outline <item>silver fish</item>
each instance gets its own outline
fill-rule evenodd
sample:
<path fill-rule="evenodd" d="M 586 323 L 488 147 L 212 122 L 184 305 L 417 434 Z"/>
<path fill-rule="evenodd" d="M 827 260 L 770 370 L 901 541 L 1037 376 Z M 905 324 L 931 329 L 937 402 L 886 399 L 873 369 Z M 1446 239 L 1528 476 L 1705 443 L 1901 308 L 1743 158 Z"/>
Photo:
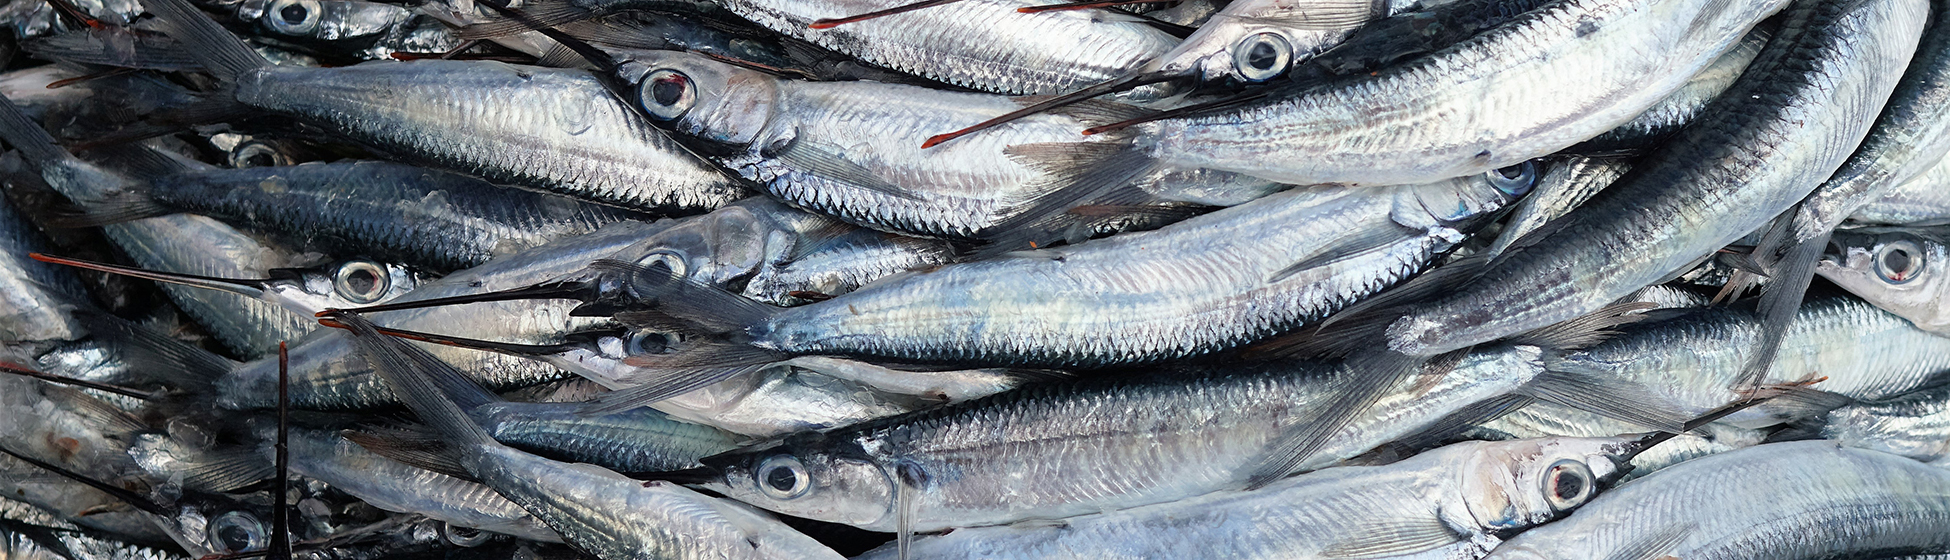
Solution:
<path fill-rule="evenodd" d="M 28 254 L 47 250 L 45 238 L 8 203 L 0 200 L 0 340 L 12 344 L 76 341 L 86 335 L 86 330 L 70 316 L 70 308 L 88 302 L 85 289 L 69 270 L 27 258 Z"/>
<path fill-rule="evenodd" d="M 1573 210 L 1625 174 L 1632 167 L 1630 162 L 1620 158 L 1595 158 L 1576 156 L 1562 161 L 1553 162 L 1539 179 L 1533 192 L 1518 204 L 1495 241 L 1484 253 L 1492 258 L 1501 254 L 1522 237 Z"/>
<path fill-rule="evenodd" d="M 1814 559 L 1877 551 L 1950 552 L 1950 532 L 1944 532 L 1942 519 L 1950 509 L 1950 472 L 1899 456 L 1838 446 L 1833 442 L 1809 441 L 1762 445 L 1690 461 L 1600 495 L 1566 519 L 1525 532 L 1494 550 L 1487 559 L 1508 560 L 1632 557 Z"/>
<path fill-rule="evenodd" d="M 387 58 L 395 52 L 436 53 L 452 50 L 460 45 L 461 39 L 437 21 L 404 6 L 358 0 L 244 0 L 236 3 L 233 12 L 239 20 L 254 23 L 271 37 L 315 47 L 336 56 L 349 56 L 369 60 Z"/>
<path fill-rule="evenodd" d="M 1135 148 L 1164 165 L 1232 171 L 1282 183 L 1379 185 L 1417 183 L 1489 171 L 1555 152 L 1623 123 L 1659 102 L 1737 43 L 1754 24 L 1784 6 L 1784 0 L 1755 0 L 1725 6 L 1697 0 L 1579 0 L 1553 4 L 1444 50 L 1361 77 L 1318 88 L 1297 88 L 1210 115 L 1170 119 L 1143 125 Z M 1568 67 L 1601 78 L 1563 81 Z M 1661 52 L 1660 57 L 1620 57 L 1618 52 Z"/>
<path fill-rule="evenodd" d="M 1946 158 L 1918 175 L 1892 188 L 1881 198 L 1871 202 L 1856 211 L 1849 219 L 1859 224 L 1874 225 L 1902 225 L 1925 226 L 1950 224 L 1950 188 L 1945 188 L 1950 182 L 1950 158 Z"/>
<path fill-rule="evenodd" d="M 188 4 L 178 0 L 150 7 L 213 73 L 231 85 L 225 97 L 251 108 L 300 119 L 370 145 L 423 162 L 480 176 L 490 181 L 546 190 L 608 204 L 645 210 L 713 208 L 745 196 L 742 187 L 647 124 L 640 115 L 616 99 L 596 77 L 581 71 L 517 67 L 491 62 L 424 60 L 409 63 L 377 62 L 340 68 L 275 67 Z"/>
<path fill-rule="evenodd" d="M 1495 440 L 1555 437 L 1605 437 L 1640 431 L 1646 427 L 1577 408 L 1544 402 L 1531 404 L 1494 420 L 1485 423 L 1468 433 L 1469 437 Z M 1766 438 L 1763 432 L 1715 422 L 1708 424 L 1693 432 L 1682 434 L 1643 451 L 1632 459 L 1632 470 L 1620 478 L 1621 482 L 1644 476 L 1688 460 L 1760 444 Z"/>
<path fill-rule="evenodd" d="M 1258 365 L 1112 377 L 1017 390 L 963 404 L 824 431 L 792 435 L 776 445 L 762 445 L 704 460 L 714 471 L 704 488 L 781 513 L 889 532 L 902 526 L 896 495 L 906 494 L 906 526 L 918 532 L 1037 519 L 1052 519 L 1164 502 L 1245 486 L 1252 465 L 1277 439 L 1283 428 L 1308 419 L 1330 400 L 1337 383 L 1352 373 L 1334 364 L 1274 363 Z M 1471 355 L 1425 392 L 1384 401 L 1374 415 L 1335 435 L 1327 451 L 1302 468 L 1325 467 L 1421 429 L 1462 408 L 1518 391 L 1543 371 L 1536 347 L 1508 347 Z"/>
<path fill-rule="evenodd" d="M 1950 334 L 1950 271 L 1950 236 L 1937 229 L 1864 228 L 1856 230 L 1838 230 L 1833 235 L 1829 254 L 1815 265 L 1815 272 L 1824 278 L 1927 331 L 1940 334 Z"/>
<path fill-rule="evenodd" d="M 335 433 L 293 428 L 288 435 L 290 464 L 293 473 L 316 479 L 383 510 L 421 515 L 450 524 L 547 542 L 559 542 L 562 538 L 519 507 L 481 484 L 415 468 L 375 454 Z M 266 440 L 264 456 L 268 456 L 270 440 Z"/>
<path fill-rule="evenodd" d="M 597 467 L 557 463 L 501 445 L 465 415 L 435 384 L 457 379 L 466 384 L 462 374 L 429 354 L 373 331 L 371 324 L 356 315 L 340 314 L 333 317 L 353 328 L 359 348 L 385 379 L 421 417 L 435 427 L 457 451 L 463 468 L 549 525 L 582 550 L 610 560 L 645 558 L 720 558 L 837 559 L 841 557 L 818 542 L 753 509 L 729 501 L 708 497 L 674 484 L 656 482 L 645 484 Z"/>
<path fill-rule="evenodd" d="M 798 305 L 848 293 L 873 281 L 900 273 L 950 263 L 954 256 L 952 248 L 945 242 L 892 235 L 876 231 L 861 229 L 835 238 L 825 244 L 805 250 L 790 260 L 760 269 L 746 284 L 742 294 L 758 301 L 784 306 Z"/>
<path fill-rule="evenodd" d="M 1574 152 L 1595 152 L 1646 147 L 1648 143 L 1669 136 L 1699 117 L 1702 110 L 1733 84 L 1758 55 L 1773 35 L 1771 28 L 1760 26 L 1751 31 L 1734 47 L 1687 81 L 1685 85 L 1652 107 L 1631 120 L 1570 149 Z"/>
<path fill-rule="evenodd" d="M 77 390 L 15 375 L 0 375 L 0 447 L 96 480 L 144 492 L 156 484 L 126 453 L 128 440 L 149 427 L 129 413 Z M 151 523 L 150 513 L 129 507 L 121 498 L 56 475 L 11 456 L 0 456 L 0 488 L 9 498 L 20 499 L 80 525 L 142 542 L 168 542 L 167 536 Z"/>
<path fill-rule="evenodd" d="M 1637 463 L 1631 456 L 1643 449 L 1636 438 L 1553 438 L 1497 442 L 1462 442 L 1384 466 L 1340 467 L 1303 474 L 1257 490 L 1219 492 L 1174 502 L 1068 518 L 1058 522 L 958 529 L 944 535 L 916 538 L 910 557 L 944 559 L 1074 558 L 1125 559 L 1213 557 L 1214 550 L 1234 559 L 1435 558 L 1477 558 L 1502 541 L 1497 535 L 1523 530 L 1568 514 L 1586 503 Z M 859 558 L 883 560 L 897 557 L 894 545 Z"/>
<path fill-rule="evenodd" d="M 1820 437 L 1846 445 L 1894 454 L 1941 466 L 1950 466 L 1943 460 L 1950 455 L 1950 384 L 1937 386 L 1886 398 L 1856 402 L 1830 412 L 1820 430 Z"/>

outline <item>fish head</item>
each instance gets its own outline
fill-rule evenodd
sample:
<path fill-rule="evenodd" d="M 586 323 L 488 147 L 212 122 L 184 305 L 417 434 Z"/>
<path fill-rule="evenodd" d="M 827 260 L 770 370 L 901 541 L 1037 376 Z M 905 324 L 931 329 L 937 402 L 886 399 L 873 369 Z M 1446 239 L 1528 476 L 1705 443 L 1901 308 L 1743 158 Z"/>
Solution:
<path fill-rule="evenodd" d="M 347 0 L 244 0 L 238 4 L 237 15 L 241 20 L 258 22 L 264 29 L 275 35 L 299 39 L 333 40 L 382 34 L 408 19 L 411 14 L 405 8 L 381 3 Z"/>
<path fill-rule="evenodd" d="M 781 514 L 859 526 L 874 526 L 892 518 L 893 478 L 856 443 L 835 440 L 822 433 L 814 432 L 791 436 L 776 446 L 730 452 L 701 460 L 706 468 L 714 470 L 722 486 L 706 486 L 733 499 Z"/>
<path fill-rule="evenodd" d="M 1581 506 L 1630 470 L 1626 463 L 1637 450 L 1637 439 L 1630 437 L 1592 438 L 1553 437 L 1483 443 L 1478 446 L 1458 471 L 1463 500 L 1474 524 L 1488 532 L 1515 532 L 1558 518 Z"/>
<path fill-rule="evenodd" d="M 626 61 L 618 71 L 634 87 L 637 105 L 650 117 L 688 135 L 710 141 L 735 145 L 748 145 L 756 141 L 769 122 L 779 99 L 779 80 L 765 73 L 717 61 L 702 55 L 671 51 L 641 51 L 624 54 Z"/>
<path fill-rule="evenodd" d="M 1172 50 L 1139 70 L 1195 78 L 1202 82 L 1218 84 L 1249 84 L 1266 82 L 1285 75 L 1295 64 L 1327 48 L 1364 23 L 1380 15 L 1381 10 L 1370 0 L 1241 0 L 1230 4 Z"/>
<path fill-rule="evenodd" d="M 419 285 L 418 275 L 403 265 L 360 259 L 354 259 L 309 268 L 273 269 L 262 285 L 267 298 L 304 313 L 315 313 L 324 309 L 347 308 L 384 303 L 412 291 Z"/>
<path fill-rule="evenodd" d="M 766 244 L 776 242 L 767 238 L 775 228 L 746 207 L 728 206 L 703 215 L 681 219 L 679 223 L 657 233 L 613 257 L 647 268 L 662 267 L 672 275 L 727 289 L 756 273 L 766 262 Z"/>
<path fill-rule="evenodd" d="M 1832 235 L 1827 254 L 1815 265 L 1816 273 L 1852 293 L 1885 310 L 1908 319 L 1922 329 L 1950 333 L 1950 292 L 1950 231 L 1943 228 L 1864 228 L 1856 230 L 1839 230 Z"/>
<path fill-rule="evenodd" d="M 1398 224 L 1418 229 L 1441 227 L 1464 229 L 1481 223 L 1481 219 L 1497 215 L 1531 191 L 1541 175 L 1541 165 L 1535 161 L 1525 161 L 1517 164 L 1481 173 L 1421 184 L 1400 187 L 1404 196 L 1399 198 L 1391 215 Z"/>

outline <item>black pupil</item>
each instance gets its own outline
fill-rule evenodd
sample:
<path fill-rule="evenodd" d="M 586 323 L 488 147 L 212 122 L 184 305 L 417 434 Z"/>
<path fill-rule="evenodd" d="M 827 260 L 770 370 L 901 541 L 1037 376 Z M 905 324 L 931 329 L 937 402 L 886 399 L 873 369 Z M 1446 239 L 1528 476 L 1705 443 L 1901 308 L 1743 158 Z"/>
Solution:
<path fill-rule="evenodd" d="M 1522 166 L 1511 166 L 1499 169 L 1497 171 L 1501 176 L 1507 179 L 1519 179 L 1523 174 Z"/>
<path fill-rule="evenodd" d="M 250 167 L 259 167 L 270 166 L 275 163 L 272 154 L 260 151 L 252 154 L 245 158 L 246 165 Z"/>
<path fill-rule="evenodd" d="M 1568 472 L 1560 472 L 1555 482 L 1553 491 L 1557 497 L 1564 500 L 1568 500 L 1576 497 L 1581 491 L 1583 487 L 1583 481 L 1580 475 Z"/>
<path fill-rule="evenodd" d="M 376 277 L 371 271 L 362 269 L 354 271 L 346 277 L 347 286 L 353 293 L 362 294 L 367 294 L 373 291 L 377 283 Z"/>
<path fill-rule="evenodd" d="M 250 545 L 250 534 L 247 529 L 238 525 L 232 524 L 219 529 L 218 534 L 222 545 L 231 551 L 242 551 Z"/>
<path fill-rule="evenodd" d="M 1255 44 L 1249 52 L 1248 62 L 1254 69 L 1265 70 L 1272 69 L 1278 58 L 1278 53 L 1275 47 L 1269 42 L 1262 41 Z"/>
<path fill-rule="evenodd" d="M 685 78 L 673 76 L 659 79 L 652 84 L 652 99 L 657 105 L 668 106 L 676 104 L 681 98 L 685 84 Z"/>
<path fill-rule="evenodd" d="M 285 23 L 294 25 L 302 23 L 308 17 L 308 11 L 303 5 L 293 4 L 284 7 L 279 10 L 279 14 Z"/>
<path fill-rule="evenodd" d="M 1906 276 L 1910 270 L 1911 262 L 1911 257 L 1905 250 L 1899 249 L 1895 249 L 1888 252 L 1885 256 L 1885 263 L 1888 268 L 1896 273 L 1900 276 Z"/>
<path fill-rule="evenodd" d="M 797 475 L 790 468 L 782 467 L 778 467 L 770 470 L 765 474 L 765 481 L 767 485 L 776 490 L 782 492 L 789 492 L 795 487 Z"/>

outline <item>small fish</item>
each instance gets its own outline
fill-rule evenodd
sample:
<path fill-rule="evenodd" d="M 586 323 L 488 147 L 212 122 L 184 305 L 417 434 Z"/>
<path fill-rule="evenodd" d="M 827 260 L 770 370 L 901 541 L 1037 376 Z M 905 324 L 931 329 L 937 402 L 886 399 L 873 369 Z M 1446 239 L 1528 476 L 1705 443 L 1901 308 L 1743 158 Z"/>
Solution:
<path fill-rule="evenodd" d="M 1915 177 L 1892 188 L 1881 198 L 1865 205 L 1848 219 L 1856 225 L 1932 226 L 1950 224 L 1950 187 L 1950 165 L 1945 164 L 1950 158 L 1946 158 Z"/>

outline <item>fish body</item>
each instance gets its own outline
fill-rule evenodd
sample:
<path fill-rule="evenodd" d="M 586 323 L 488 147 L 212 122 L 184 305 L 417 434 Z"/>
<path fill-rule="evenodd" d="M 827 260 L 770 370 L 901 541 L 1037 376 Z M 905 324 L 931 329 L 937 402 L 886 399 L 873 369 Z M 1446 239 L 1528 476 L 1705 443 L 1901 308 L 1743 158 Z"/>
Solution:
<path fill-rule="evenodd" d="M 514 504 L 481 484 L 415 468 L 377 455 L 335 433 L 315 430 L 293 429 L 288 437 L 291 472 L 325 482 L 378 508 L 394 512 L 419 514 L 450 524 L 548 542 L 560 542 L 561 537 Z M 267 439 L 264 455 L 269 456 L 270 445 Z"/>
<path fill-rule="evenodd" d="M 1873 551 L 1942 552 L 1950 549 L 1950 534 L 1941 529 L 1950 506 L 1950 471 L 1887 453 L 1843 447 L 1833 442 L 1807 441 L 1763 445 L 1693 460 L 1606 492 L 1566 519 L 1525 532 L 1493 550 L 1489 559 L 1608 558 L 1622 550 L 1647 558 L 1665 556 L 1700 559 L 1772 558 L 1785 560 L 1840 557 Z"/>
<path fill-rule="evenodd" d="M 1862 206 L 1848 219 L 1859 224 L 1874 225 L 1909 225 L 1922 226 L 1950 224 L 1950 187 L 1950 166 L 1941 161 L 1906 181 L 1892 188 L 1880 198 Z"/>

